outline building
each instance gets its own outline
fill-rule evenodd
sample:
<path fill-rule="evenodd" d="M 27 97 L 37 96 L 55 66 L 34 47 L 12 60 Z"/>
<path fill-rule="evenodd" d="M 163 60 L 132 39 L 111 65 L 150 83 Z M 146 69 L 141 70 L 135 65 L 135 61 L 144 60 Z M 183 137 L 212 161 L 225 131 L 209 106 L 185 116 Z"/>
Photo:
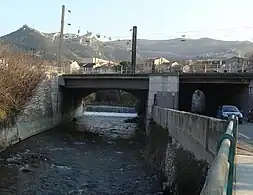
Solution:
<path fill-rule="evenodd" d="M 135 72 L 138 73 L 147 73 L 151 72 L 151 68 L 148 67 L 143 64 L 139 63 L 137 64 L 136 65 Z"/>
<path fill-rule="evenodd" d="M 111 61 L 99 58 L 93 57 L 89 57 L 91 58 L 86 58 L 82 59 L 82 63 L 83 62 L 86 64 L 90 63 L 94 63 L 96 66 L 100 66 L 104 64 L 112 64 L 114 65 L 118 63 Z"/>
<path fill-rule="evenodd" d="M 169 72 L 183 72 L 183 67 L 185 67 L 181 64 L 179 64 L 179 63 L 175 61 L 176 62 L 171 63 L 169 67 Z"/>
<path fill-rule="evenodd" d="M 171 63 L 166 62 L 164 63 L 155 65 L 154 68 L 155 72 L 170 72 L 171 68 L 170 70 L 171 64 Z"/>
<path fill-rule="evenodd" d="M 116 66 L 112 64 L 102 64 L 102 65 L 93 67 L 93 71 L 97 73 L 115 73 L 116 71 Z"/>
<path fill-rule="evenodd" d="M 78 62 L 74 61 L 70 63 L 70 73 L 78 73 L 80 69 L 80 64 L 79 66 Z"/>
<path fill-rule="evenodd" d="M 144 61 L 144 65 L 143 69 L 146 70 L 153 70 L 153 72 L 156 68 L 155 67 L 162 64 L 170 63 L 170 61 L 163 57 L 156 57 L 154 58 L 150 58 Z"/>
<path fill-rule="evenodd" d="M 92 73 L 93 71 L 93 69 L 95 65 L 95 63 L 88 63 L 84 65 L 83 64 L 84 72 L 85 73 Z"/>
<path fill-rule="evenodd" d="M 248 59 L 249 58 L 232 57 L 233 58 L 226 59 L 225 63 L 225 67 L 224 67 L 226 72 L 250 72 L 252 68 L 252 60 Z"/>
<path fill-rule="evenodd" d="M 163 57 L 157 57 L 153 58 L 150 58 L 144 61 L 144 65 L 150 67 L 154 66 L 152 65 L 157 65 L 165 63 L 169 63 L 170 61 Z"/>
<path fill-rule="evenodd" d="M 253 66 L 252 60 L 248 59 L 249 58 L 231 57 L 233 58 L 223 59 L 214 59 L 202 60 L 198 60 L 192 63 L 190 66 L 191 69 L 190 72 L 252 72 Z"/>
<path fill-rule="evenodd" d="M 191 70 L 190 72 L 219 72 L 220 68 L 224 63 L 225 65 L 225 60 L 219 59 L 207 59 L 205 60 L 198 60 L 194 62 L 192 62 L 191 66 L 190 64 Z"/>
<path fill-rule="evenodd" d="M 91 58 L 86 58 L 82 59 L 82 63 L 84 64 L 83 68 L 85 73 L 90 73 L 92 72 L 97 73 L 95 72 L 100 73 L 100 72 L 102 73 L 111 72 L 109 73 L 115 72 L 115 68 L 111 68 L 114 67 L 116 64 L 117 66 L 117 63 L 112 61 L 102 59 L 94 57 L 89 57 Z"/>

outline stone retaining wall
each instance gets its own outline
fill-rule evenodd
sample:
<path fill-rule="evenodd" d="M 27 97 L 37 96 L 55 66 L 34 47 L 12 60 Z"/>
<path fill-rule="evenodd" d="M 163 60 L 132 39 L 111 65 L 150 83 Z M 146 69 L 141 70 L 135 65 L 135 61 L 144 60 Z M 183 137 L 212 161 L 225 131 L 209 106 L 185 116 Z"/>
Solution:
<path fill-rule="evenodd" d="M 182 148 L 169 134 L 167 130 L 163 128 L 159 125 L 152 121 L 149 124 L 149 133 L 147 137 L 147 145 L 144 151 L 144 156 L 146 160 L 151 167 L 155 168 L 159 175 L 162 174 L 164 180 L 163 187 L 165 194 L 175 194 L 179 195 L 192 194 L 199 194 L 205 181 L 205 177 L 207 172 L 208 166 L 207 162 L 196 159 L 193 154 Z"/>
<path fill-rule="evenodd" d="M 164 173 L 166 179 L 165 188 L 178 192 L 181 191 L 180 195 L 192 191 L 200 193 L 208 168 L 212 163 L 216 152 L 217 144 L 221 135 L 225 132 L 226 125 L 226 121 L 213 118 L 185 112 L 154 106 L 152 109 L 152 118 L 155 123 L 168 132 L 167 142 L 167 146 L 163 153 L 164 157 L 163 167 L 161 171 Z"/>
<path fill-rule="evenodd" d="M 63 100 L 63 93 L 60 89 L 58 85 L 58 74 L 50 74 L 42 81 L 34 91 L 32 97 L 23 107 L 20 112 L 16 117 L 14 125 L 8 125 L 0 130 L 0 151 L 2 151 L 9 146 L 27 138 L 44 131 L 53 128 L 61 123 L 62 121 L 67 122 L 71 121 L 74 115 L 79 115 L 83 112 L 81 107 L 77 108 L 77 112 L 75 112 L 73 105 L 67 109 L 63 110 L 64 103 Z"/>

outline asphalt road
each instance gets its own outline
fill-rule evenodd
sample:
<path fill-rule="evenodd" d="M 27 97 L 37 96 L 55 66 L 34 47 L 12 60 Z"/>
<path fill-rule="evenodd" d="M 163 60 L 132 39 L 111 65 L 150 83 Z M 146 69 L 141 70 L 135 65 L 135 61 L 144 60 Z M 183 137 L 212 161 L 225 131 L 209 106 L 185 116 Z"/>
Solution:
<path fill-rule="evenodd" d="M 253 123 L 249 123 L 245 122 L 244 123 L 239 125 L 238 132 L 238 148 L 237 152 L 238 154 L 242 154 L 253 155 Z"/>

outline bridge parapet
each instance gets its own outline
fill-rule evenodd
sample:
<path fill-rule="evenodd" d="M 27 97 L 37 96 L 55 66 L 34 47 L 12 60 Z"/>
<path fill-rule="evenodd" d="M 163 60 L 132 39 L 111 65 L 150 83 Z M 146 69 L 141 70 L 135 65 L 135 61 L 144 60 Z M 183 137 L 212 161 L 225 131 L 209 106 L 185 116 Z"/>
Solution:
<path fill-rule="evenodd" d="M 200 160 L 204 160 L 211 164 L 217 152 L 218 142 L 219 138 L 224 134 L 226 126 L 226 121 L 210 117 L 200 115 L 166 108 L 155 106 L 153 107 L 152 116 L 153 120 L 158 124 L 160 124 L 163 128 L 167 129 L 170 135 L 185 149 L 191 152 L 196 158 Z"/>
<path fill-rule="evenodd" d="M 201 195 L 217 195 L 221 194 L 232 195 L 233 193 L 233 185 L 234 177 L 235 169 L 234 171 L 235 163 L 235 158 L 237 145 L 238 123 L 238 119 L 233 116 L 230 120 L 228 125 L 225 134 L 223 135 L 218 143 L 217 154 L 211 167 L 209 170 L 204 186 L 201 192 Z"/>

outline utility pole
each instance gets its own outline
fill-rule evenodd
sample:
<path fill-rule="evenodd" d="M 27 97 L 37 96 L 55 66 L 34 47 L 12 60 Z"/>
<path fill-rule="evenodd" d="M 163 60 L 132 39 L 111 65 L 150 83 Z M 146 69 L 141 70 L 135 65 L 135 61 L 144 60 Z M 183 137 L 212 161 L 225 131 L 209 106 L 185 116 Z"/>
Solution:
<path fill-rule="evenodd" d="M 58 56 L 58 66 L 61 67 L 61 53 L 64 35 L 64 26 L 65 20 L 64 22 L 65 18 L 65 5 L 62 5 L 61 20 L 60 34 L 59 41 Z"/>
<path fill-rule="evenodd" d="M 131 61 L 132 69 L 133 73 L 135 73 L 136 61 L 136 53 L 137 37 L 137 26 L 133 26 L 132 33 L 132 57 Z"/>

